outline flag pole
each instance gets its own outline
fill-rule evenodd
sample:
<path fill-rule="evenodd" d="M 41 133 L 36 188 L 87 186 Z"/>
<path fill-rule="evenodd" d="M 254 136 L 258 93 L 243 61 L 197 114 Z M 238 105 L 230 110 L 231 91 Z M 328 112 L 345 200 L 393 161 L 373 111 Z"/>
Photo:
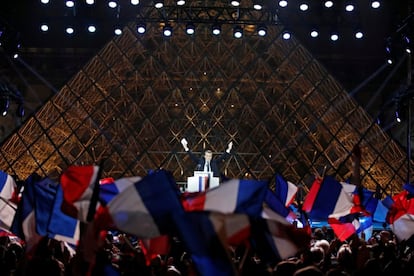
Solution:
<path fill-rule="evenodd" d="M 88 223 L 92 221 L 94 217 L 96 211 L 96 207 L 98 202 L 99 196 L 99 187 L 102 171 L 104 161 L 102 160 L 100 164 L 99 163 L 99 167 L 97 175 L 93 188 L 93 192 L 91 198 L 87 215 L 87 221 Z"/>

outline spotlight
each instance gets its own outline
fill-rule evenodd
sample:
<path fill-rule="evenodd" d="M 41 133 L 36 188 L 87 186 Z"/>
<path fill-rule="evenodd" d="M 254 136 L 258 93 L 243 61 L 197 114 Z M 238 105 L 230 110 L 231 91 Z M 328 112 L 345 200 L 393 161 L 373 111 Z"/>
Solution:
<path fill-rule="evenodd" d="M 231 5 L 235 7 L 241 6 L 240 5 L 240 1 L 231 1 Z"/>
<path fill-rule="evenodd" d="M 86 0 L 86 4 L 91 5 L 92 5 L 96 2 L 93 0 Z"/>
<path fill-rule="evenodd" d="M 301 3 L 299 7 L 300 10 L 302 11 L 306 11 L 310 8 L 309 7 L 308 3 L 304 2 L 305 3 Z"/>
<path fill-rule="evenodd" d="M 74 28 L 72 27 L 67 27 L 66 29 L 66 33 L 69 34 L 73 34 L 74 32 Z"/>
<path fill-rule="evenodd" d="M 48 4 L 49 2 L 49 0 L 41 0 L 41 3 L 44 4 Z"/>
<path fill-rule="evenodd" d="M 164 1 L 160 0 L 156 0 L 154 4 L 155 8 L 159 9 L 163 7 L 164 5 Z"/>
<path fill-rule="evenodd" d="M 412 51 L 411 42 L 410 38 L 406 35 L 405 36 L 404 34 L 403 39 L 405 50 L 407 53 L 411 53 Z"/>
<path fill-rule="evenodd" d="M 330 8 L 333 7 L 333 1 L 325 1 L 324 5 L 326 8 Z"/>
<path fill-rule="evenodd" d="M 371 7 L 375 9 L 378 9 L 381 5 L 380 1 L 372 1 L 371 3 Z"/>
<path fill-rule="evenodd" d="M 90 33 L 92 33 L 96 32 L 96 27 L 93 25 L 89 25 L 88 28 L 87 28 Z"/>
<path fill-rule="evenodd" d="M 182 6 L 186 4 L 184 3 L 187 1 L 182 0 L 178 0 L 177 3 L 178 6 Z"/>
<path fill-rule="evenodd" d="M 115 27 L 114 32 L 114 34 L 118 36 L 122 34 L 122 29 L 119 27 Z"/>
<path fill-rule="evenodd" d="M 261 0 L 255 0 L 257 1 L 253 1 L 253 8 L 256 10 L 262 10 L 263 7 L 262 2 Z"/>
<path fill-rule="evenodd" d="M 291 35 L 289 31 L 285 30 L 282 35 L 283 39 L 288 40 L 291 38 Z"/>
<path fill-rule="evenodd" d="M 258 26 L 257 31 L 258 35 L 263 37 L 264 36 L 267 34 L 267 27 L 264 25 L 262 24 Z"/>
<path fill-rule="evenodd" d="M 401 123 L 401 118 L 399 114 L 398 109 L 395 113 L 396 121 L 399 123 Z"/>
<path fill-rule="evenodd" d="M 137 26 L 137 32 L 140 34 L 144 34 L 146 31 L 146 24 L 144 23 L 138 23 Z"/>
<path fill-rule="evenodd" d="M 164 36 L 169 37 L 172 35 L 172 29 L 171 25 L 167 23 L 163 28 L 163 32 Z"/>
<path fill-rule="evenodd" d="M 339 39 L 339 35 L 335 32 L 333 33 L 331 33 L 330 37 L 331 41 L 337 41 Z"/>
<path fill-rule="evenodd" d="M 238 25 L 234 27 L 233 32 L 233 36 L 236 38 L 241 38 L 243 35 L 243 29 L 239 26 Z"/>
<path fill-rule="evenodd" d="M 282 1 L 278 1 L 280 2 L 278 3 L 280 7 L 287 7 L 288 3 L 288 1 L 284 0 L 280 0 Z"/>
<path fill-rule="evenodd" d="M 117 2 L 113 0 L 111 0 L 108 2 L 108 6 L 111 8 L 116 8 L 117 6 Z"/>
<path fill-rule="evenodd" d="M 0 111 L 2 115 L 2 116 L 6 116 L 7 115 L 10 103 L 9 99 L 5 98 L 4 98 L 0 100 Z"/>
<path fill-rule="evenodd" d="M 217 23 L 213 25 L 212 28 L 212 33 L 215 35 L 219 35 L 221 32 L 221 28 L 220 24 L 217 24 Z"/>
<path fill-rule="evenodd" d="M 139 4 L 139 0 L 131 0 L 130 3 L 135 6 Z"/>
<path fill-rule="evenodd" d="M 316 29 L 312 29 L 310 33 L 310 36 L 314 38 L 318 37 L 319 35 L 319 33 Z"/>
<path fill-rule="evenodd" d="M 44 23 L 43 25 L 42 23 L 40 27 L 41 31 L 46 32 L 49 30 L 49 26 L 48 25 Z"/>
<path fill-rule="evenodd" d="M 355 38 L 359 39 L 363 38 L 364 35 L 362 31 L 361 30 L 357 30 L 355 33 Z"/>
<path fill-rule="evenodd" d="M 189 35 L 191 35 L 195 33 L 195 26 L 194 24 L 190 22 L 191 23 L 187 23 L 186 28 L 186 33 Z"/>
<path fill-rule="evenodd" d="M 70 8 L 74 7 L 74 3 L 75 4 L 73 0 L 67 0 L 65 3 L 66 7 Z"/>
<path fill-rule="evenodd" d="M 351 12 L 355 9 L 354 3 L 352 1 L 348 1 L 346 4 L 345 9 L 346 11 Z"/>

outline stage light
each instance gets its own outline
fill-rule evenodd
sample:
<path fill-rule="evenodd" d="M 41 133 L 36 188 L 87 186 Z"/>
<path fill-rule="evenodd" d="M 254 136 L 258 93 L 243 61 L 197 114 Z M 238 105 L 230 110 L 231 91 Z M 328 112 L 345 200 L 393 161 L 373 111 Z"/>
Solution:
<path fill-rule="evenodd" d="M 280 7 L 287 7 L 288 3 L 288 1 L 284 0 L 280 0 L 282 1 L 278 1 L 280 2 L 278 3 Z"/>
<path fill-rule="evenodd" d="M 306 11 L 310 8 L 309 7 L 308 3 L 302 3 L 299 5 L 299 9 L 302 11 Z"/>
<path fill-rule="evenodd" d="M 67 0 L 65 3 L 66 7 L 70 8 L 74 7 L 74 3 L 75 4 L 73 0 Z"/>
<path fill-rule="evenodd" d="M 241 6 L 240 5 L 240 1 L 231 1 L 231 5 L 235 7 Z"/>
<path fill-rule="evenodd" d="M 181 6 L 185 5 L 186 1 L 182 0 L 178 0 L 177 3 L 178 6 Z"/>
<path fill-rule="evenodd" d="M 326 8 L 330 8 L 333 7 L 333 1 L 325 1 L 324 5 Z"/>
<path fill-rule="evenodd" d="M 118 36 L 122 34 L 122 29 L 119 27 L 115 27 L 114 32 L 114 34 Z"/>
<path fill-rule="evenodd" d="M 7 115 L 10 103 L 10 100 L 6 98 L 2 98 L 1 100 L 0 98 L 0 111 L 2 115 L 2 116 L 6 116 Z"/>
<path fill-rule="evenodd" d="M 44 4 L 48 4 L 49 2 L 49 0 L 41 0 L 41 3 Z"/>
<path fill-rule="evenodd" d="M 159 9 L 163 7 L 164 5 L 164 1 L 158 0 L 154 3 L 155 8 Z"/>
<path fill-rule="evenodd" d="M 93 0 L 86 0 L 86 4 L 91 5 L 92 5 L 96 2 Z"/>
<path fill-rule="evenodd" d="M 216 23 L 217 24 L 213 24 L 212 29 L 212 33 L 215 35 L 219 35 L 221 32 L 221 25 Z"/>
<path fill-rule="evenodd" d="M 380 1 L 372 1 L 371 3 L 371 7 L 375 9 L 378 9 L 381 5 Z"/>
<path fill-rule="evenodd" d="M 130 1 L 131 5 L 134 5 L 135 6 L 139 4 L 139 0 L 132 0 Z"/>
<path fill-rule="evenodd" d="M 400 122 L 402 121 L 398 111 L 398 109 L 395 113 L 396 120 L 398 123 L 402 123 Z"/>
<path fill-rule="evenodd" d="M 195 26 L 194 24 L 190 22 L 191 23 L 187 23 L 186 28 L 186 33 L 189 35 L 191 35 L 195 33 Z"/>
<path fill-rule="evenodd" d="M 339 35 L 335 32 L 333 33 L 331 33 L 330 37 L 331 41 L 337 41 L 339 39 Z"/>
<path fill-rule="evenodd" d="M 362 31 L 358 30 L 355 32 L 355 38 L 359 39 L 363 38 L 364 35 Z"/>
<path fill-rule="evenodd" d="M 253 1 L 253 8 L 256 10 L 262 10 L 263 7 L 262 2 L 261 0 L 255 0 L 257 1 Z"/>
<path fill-rule="evenodd" d="M 353 2 L 349 1 L 346 3 L 345 9 L 346 11 L 351 12 L 355 9 L 355 6 Z"/>
<path fill-rule="evenodd" d="M 407 53 L 411 53 L 412 51 L 411 42 L 410 38 L 406 35 L 404 35 L 403 38 L 404 45 L 404 49 Z"/>
<path fill-rule="evenodd" d="M 41 24 L 40 29 L 42 30 L 40 31 L 47 32 L 49 30 L 49 26 L 46 24 Z"/>
<path fill-rule="evenodd" d="M 319 33 L 316 29 L 312 29 L 310 33 L 310 36 L 314 38 L 318 37 L 319 35 Z"/>
<path fill-rule="evenodd" d="M 89 25 L 87 29 L 88 29 L 88 32 L 92 33 L 96 32 L 96 27 L 93 25 Z"/>
<path fill-rule="evenodd" d="M 243 35 L 243 29 L 239 26 L 238 25 L 234 27 L 233 32 L 233 36 L 236 38 L 241 38 Z"/>
<path fill-rule="evenodd" d="M 67 27 L 66 29 L 66 33 L 69 34 L 73 34 L 74 32 L 74 28 L 72 27 Z"/>
<path fill-rule="evenodd" d="M 163 28 L 163 32 L 164 36 L 169 37 L 172 35 L 172 29 L 171 25 L 167 23 Z"/>
<path fill-rule="evenodd" d="M 289 40 L 291 37 L 291 35 L 289 31 L 285 30 L 282 35 L 282 38 L 286 40 Z"/>
<path fill-rule="evenodd" d="M 146 31 L 146 24 L 144 23 L 138 23 L 137 26 L 137 32 L 140 34 L 144 34 Z"/>
<path fill-rule="evenodd" d="M 108 6 L 111 8 L 116 8 L 117 6 L 117 2 L 112 0 L 111 0 L 108 2 Z"/>
<path fill-rule="evenodd" d="M 261 24 L 262 25 L 258 25 L 257 29 L 257 33 L 258 35 L 264 37 L 262 36 L 266 36 L 267 32 L 267 27 L 265 25 Z"/>

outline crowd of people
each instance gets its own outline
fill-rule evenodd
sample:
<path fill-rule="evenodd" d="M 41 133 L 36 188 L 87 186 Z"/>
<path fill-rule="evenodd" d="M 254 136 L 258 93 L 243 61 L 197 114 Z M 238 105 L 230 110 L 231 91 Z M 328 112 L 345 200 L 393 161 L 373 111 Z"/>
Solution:
<path fill-rule="evenodd" d="M 312 230 L 312 238 L 309 247 L 286 259 L 271 262 L 263 260 L 252 247 L 241 246 L 229 248 L 229 253 L 235 267 L 235 275 L 278 275 L 282 276 L 289 275 L 392 275 L 411 275 L 414 270 L 414 262 L 412 246 L 409 241 L 404 243 L 398 242 L 392 232 L 388 230 L 380 230 L 373 234 L 369 239 L 356 235 L 342 242 L 336 238 L 330 228 L 325 226 Z M 151 276 L 172 275 L 205 275 L 197 270 L 190 256 L 178 239 L 174 239 L 169 253 L 165 255 L 154 255 L 149 259 L 138 239 L 124 233 L 119 233 L 108 231 L 102 245 L 96 253 L 96 260 L 93 266 L 87 265 L 82 259 L 82 254 L 78 251 L 74 251 L 62 242 L 47 238 L 43 238 L 39 243 L 34 253 L 29 257 L 25 253 L 24 243 L 6 236 L 1 236 L 0 255 L 0 275 L 52 275 L 147 275 Z"/>

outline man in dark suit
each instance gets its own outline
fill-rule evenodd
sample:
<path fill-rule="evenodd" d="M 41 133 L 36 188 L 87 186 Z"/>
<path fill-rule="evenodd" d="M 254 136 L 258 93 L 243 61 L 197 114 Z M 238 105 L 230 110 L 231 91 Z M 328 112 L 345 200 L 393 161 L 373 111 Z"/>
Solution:
<path fill-rule="evenodd" d="M 225 160 L 230 156 L 230 153 L 232 148 L 233 142 L 230 142 L 225 152 L 218 157 L 213 159 L 213 154 L 211 150 L 207 150 L 205 151 L 203 156 L 199 157 L 197 157 L 188 147 L 188 143 L 187 141 L 184 137 L 181 141 L 181 142 L 185 150 L 196 165 L 196 171 L 205 171 L 207 172 L 212 171 L 214 177 L 221 177 L 220 167 L 220 163 Z"/>

